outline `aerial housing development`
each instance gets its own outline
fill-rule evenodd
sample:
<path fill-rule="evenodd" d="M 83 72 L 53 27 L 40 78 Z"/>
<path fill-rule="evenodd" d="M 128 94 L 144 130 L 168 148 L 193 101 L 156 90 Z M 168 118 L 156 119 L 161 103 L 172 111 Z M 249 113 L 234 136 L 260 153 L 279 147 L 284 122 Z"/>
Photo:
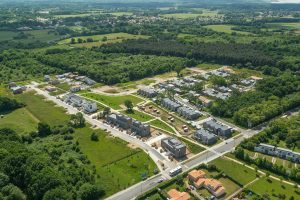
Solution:
<path fill-rule="evenodd" d="M 300 200 L 300 86 L 300 3 L 294 2 L 263 0 L 190 0 L 186 1 L 170 0 L 143 1 L 139 0 L 115 0 L 111 1 L 89 0 L 53 0 L 0 0 L 0 199 L 9 200 L 103 200 L 274 200 Z"/>

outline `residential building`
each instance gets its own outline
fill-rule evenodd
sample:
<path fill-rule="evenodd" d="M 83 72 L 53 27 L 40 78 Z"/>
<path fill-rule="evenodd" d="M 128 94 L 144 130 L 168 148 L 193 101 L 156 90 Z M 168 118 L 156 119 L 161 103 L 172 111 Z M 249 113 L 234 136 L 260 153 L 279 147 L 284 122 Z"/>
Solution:
<path fill-rule="evenodd" d="M 13 94 L 20 94 L 27 89 L 26 88 L 25 86 L 20 86 L 16 85 L 18 86 L 12 87 L 10 88 Z"/>
<path fill-rule="evenodd" d="M 51 80 L 49 79 L 51 79 L 49 75 L 45 75 L 44 77 L 44 81 L 46 81 L 47 82 Z"/>
<path fill-rule="evenodd" d="M 200 117 L 200 115 L 201 115 L 199 111 L 197 111 L 193 110 L 188 107 L 184 106 L 181 107 L 180 106 L 177 110 L 177 113 L 184 117 L 185 118 L 189 120 L 194 120 Z"/>
<path fill-rule="evenodd" d="M 81 86 L 77 85 L 76 86 L 72 86 L 70 89 L 70 92 L 74 92 L 73 93 L 77 92 L 81 90 Z"/>
<path fill-rule="evenodd" d="M 129 117 L 121 114 L 117 114 L 116 119 L 117 119 L 117 123 L 119 126 L 120 127 L 124 129 L 129 129 L 131 126 L 132 122 L 132 118 Z"/>
<path fill-rule="evenodd" d="M 212 100 L 209 99 L 203 96 L 199 96 L 198 99 L 203 103 L 201 104 L 205 107 L 208 107 L 212 105 Z"/>
<path fill-rule="evenodd" d="M 140 136 L 144 137 L 149 136 L 151 132 L 150 131 L 150 125 L 148 124 L 143 124 L 142 122 L 134 120 L 132 123 L 132 127 L 131 128 L 132 132 L 134 132 Z"/>
<path fill-rule="evenodd" d="M 149 98 L 153 98 L 153 97 L 157 96 L 158 92 L 157 94 L 157 91 L 153 88 L 146 87 L 138 90 L 138 94 Z"/>
<path fill-rule="evenodd" d="M 209 145 L 215 144 L 217 141 L 217 136 L 210 132 L 206 130 L 201 128 L 202 129 L 199 129 L 195 132 L 194 137 L 197 140 L 204 144 Z"/>
<path fill-rule="evenodd" d="M 97 83 L 93 80 L 87 77 L 84 79 L 84 82 L 88 85 L 93 85 Z"/>
<path fill-rule="evenodd" d="M 46 85 L 45 90 L 49 92 L 53 92 L 57 89 L 55 87 L 51 86 L 47 86 Z"/>
<path fill-rule="evenodd" d="M 220 137 L 224 138 L 228 138 L 231 137 L 232 133 L 232 128 L 225 125 L 217 122 L 215 119 L 211 119 L 211 120 L 204 122 L 203 125 L 204 128 L 212 132 Z"/>
<path fill-rule="evenodd" d="M 55 79 L 51 80 L 48 82 L 53 85 L 56 85 L 60 83 L 59 80 Z"/>
<path fill-rule="evenodd" d="M 66 95 L 65 96 L 65 102 L 68 103 L 69 103 L 76 107 L 81 107 L 83 102 L 83 98 L 80 97 L 76 95 L 70 93 Z"/>
<path fill-rule="evenodd" d="M 168 200 L 189 200 L 191 198 L 189 194 L 186 192 L 180 192 L 175 189 L 171 189 L 171 190 L 167 192 Z"/>
<path fill-rule="evenodd" d="M 170 110 L 175 112 L 181 105 L 177 103 L 176 102 L 171 100 L 168 98 L 164 98 L 162 101 L 162 106 L 163 106 Z"/>
<path fill-rule="evenodd" d="M 300 163 L 300 153 L 292 151 L 292 150 L 287 149 L 273 146 L 274 145 L 265 144 L 261 143 L 256 147 L 254 147 L 254 151 L 256 151 L 265 154 L 282 158 L 283 159 L 289 160 L 298 163 Z"/>
<path fill-rule="evenodd" d="M 241 82 L 242 85 L 247 86 L 252 86 L 257 82 L 255 80 L 251 79 L 243 79 Z"/>
<path fill-rule="evenodd" d="M 17 87 L 17 84 L 14 82 L 10 82 L 8 85 L 8 86 L 10 89 L 14 87 Z"/>
<path fill-rule="evenodd" d="M 225 189 L 222 184 L 222 183 L 215 179 L 210 178 L 206 178 L 206 175 L 204 171 L 200 170 L 192 170 L 192 171 L 188 173 L 188 178 L 193 184 L 197 189 L 199 189 L 203 187 L 205 188 L 212 194 L 216 197 L 219 197 L 225 194 Z"/>
<path fill-rule="evenodd" d="M 177 158 L 181 158 L 185 156 L 186 154 L 186 145 L 174 138 L 170 137 L 161 140 L 161 147 L 167 150 L 171 153 L 173 157 Z"/>
<path fill-rule="evenodd" d="M 96 102 L 86 101 L 82 104 L 83 110 L 85 113 L 93 113 L 97 111 L 97 106 Z"/>
<path fill-rule="evenodd" d="M 222 86 L 221 86 L 216 88 L 218 89 L 216 90 L 222 91 L 220 92 L 228 93 L 233 91 L 228 87 Z"/>

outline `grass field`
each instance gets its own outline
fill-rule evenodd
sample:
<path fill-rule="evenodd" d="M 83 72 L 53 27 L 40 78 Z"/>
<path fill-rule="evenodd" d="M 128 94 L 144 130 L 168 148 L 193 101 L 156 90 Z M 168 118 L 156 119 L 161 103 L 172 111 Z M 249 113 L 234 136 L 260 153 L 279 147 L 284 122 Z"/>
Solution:
<path fill-rule="evenodd" d="M 63 108 L 59 107 L 55 107 L 55 105 L 53 102 L 47 101 L 41 96 L 37 95 L 36 96 L 34 92 L 27 92 L 16 96 L 17 99 L 25 104 L 26 106 L 25 108 L 37 119 L 42 122 L 44 122 L 53 125 L 59 125 L 64 123 L 68 121 L 69 120 L 69 116 L 65 114 L 65 110 Z"/>
<path fill-rule="evenodd" d="M 3 118 L 0 118 L 0 128 L 10 128 L 14 130 L 19 133 L 28 133 L 36 130 L 39 120 L 32 115 L 26 108 L 21 108 L 6 114 L 5 113 Z"/>
<path fill-rule="evenodd" d="M 247 189 L 249 189 L 259 196 L 266 195 L 266 194 L 272 199 L 280 199 L 275 197 L 279 195 L 277 194 L 283 194 L 285 195 L 285 199 L 290 199 L 293 195 L 294 199 L 300 199 L 300 192 L 299 188 L 297 189 L 296 189 L 291 185 L 286 184 L 276 180 L 271 179 L 269 180 L 266 178 L 261 178 L 261 179 L 257 181 L 253 184 L 248 187 Z"/>
<path fill-rule="evenodd" d="M 163 129 L 161 130 L 165 130 L 167 131 L 175 134 L 175 131 L 167 124 L 158 119 L 156 119 L 152 121 L 151 120 L 150 124 L 157 127 Z"/>
<path fill-rule="evenodd" d="M 218 11 L 214 11 L 205 9 L 201 9 L 202 13 L 182 13 L 166 14 L 162 15 L 167 18 L 175 18 L 184 19 L 200 17 L 214 17 L 223 16 L 219 14 L 218 15 Z"/>
<path fill-rule="evenodd" d="M 55 87 L 60 88 L 60 89 L 65 91 L 69 91 L 71 87 L 68 83 L 60 83 L 56 85 L 55 86 Z"/>
<path fill-rule="evenodd" d="M 177 138 L 180 140 L 185 143 L 190 152 L 194 154 L 197 154 L 205 150 L 204 148 L 200 146 L 189 141 L 188 140 L 181 137 L 182 138 Z"/>
<path fill-rule="evenodd" d="M 135 105 L 143 101 L 143 100 L 137 97 L 131 95 L 119 96 L 109 96 L 93 93 L 86 93 L 84 94 L 80 94 L 83 96 L 92 99 L 96 101 L 98 101 L 114 109 L 122 109 L 122 106 L 124 109 L 124 101 L 126 100 L 130 100 Z"/>
<path fill-rule="evenodd" d="M 235 26 L 231 25 L 208 25 L 206 26 L 205 27 L 213 30 L 218 32 L 222 32 L 230 34 L 233 32 L 239 33 L 241 34 L 245 34 L 247 35 L 251 33 L 241 31 L 237 31 L 230 29 Z"/>
<path fill-rule="evenodd" d="M 153 117 L 149 115 L 139 111 L 135 110 L 133 110 L 133 112 L 122 111 L 122 113 L 126 114 L 128 116 L 139 121 L 144 122 L 154 119 Z"/>
<path fill-rule="evenodd" d="M 125 89 L 136 89 L 138 85 L 145 85 L 147 86 L 151 84 L 151 83 L 155 83 L 156 81 L 152 79 L 146 78 L 143 79 L 135 81 L 131 81 L 124 83 L 119 83 L 115 85 L 115 86 L 120 88 L 124 90 Z"/>
<path fill-rule="evenodd" d="M 127 147 L 127 143 L 119 139 L 108 136 L 103 131 L 99 130 L 93 130 L 86 127 L 81 129 L 76 130 L 75 135 L 75 139 L 78 141 L 81 148 L 84 153 L 96 168 L 97 173 L 99 176 L 97 183 L 105 189 L 106 195 L 110 195 L 135 183 L 141 181 L 141 174 L 147 173 L 149 176 L 153 175 L 153 171 L 156 167 L 155 163 L 151 160 L 149 156 L 145 153 L 139 149 L 132 149 Z M 92 132 L 96 132 L 99 138 L 99 142 L 91 141 L 90 136 Z"/>
<path fill-rule="evenodd" d="M 133 13 L 131 12 L 111 12 L 113 13 L 108 13 L 115 16 L 124 16 L 133 15 Z"/>
<path fill-rule="evenodd" d="M 0 43 L 2 41 L 14 39 L 12 38 L 17 35 L 17 33 L 12 31 L 0 31 Z"/>
<path fill-rule="evenodd" d="M 78 38 L 80 38 L 84 40 L 87 40 L 87 38 L 91 38 L 95 41 L 94 42 L 84 43 L 80 43 L 70 44 L 71 41 L 71 38 L 60 41 L 58 44 L 64 45 L 65 44 L 69 44 L 72 46 L 77 47 L 83 47 L 90 48 L 94 46 L 100 46 L 104 44 L 122 42 L 123 40 L 132 39 L 148 38 L 148 36 L 140 35 L 136 35 L 125 33 L 113 33 L 109 34 L 97 35 L 87 36 L 75 37 L 76 42 Z M 103 41 L 104 38 L 108 39 L 105 41 Z"/>
<path fill-rule="evenodd" d="M 255 171 L 248 168 L 242 165 L 236 163 L 228 159 L 224 158 L 219 158 L 209 163 L 214 165 L 221 170 L 226 174 L 234 179 L 241 184 L 244 185 L 252 181 L 256 178 L 256 174 Z"/>

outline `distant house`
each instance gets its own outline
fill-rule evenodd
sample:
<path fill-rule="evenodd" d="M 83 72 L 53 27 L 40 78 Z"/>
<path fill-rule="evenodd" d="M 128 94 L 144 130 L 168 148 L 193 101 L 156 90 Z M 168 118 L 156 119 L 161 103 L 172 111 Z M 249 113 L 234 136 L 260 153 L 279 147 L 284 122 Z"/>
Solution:
<path fill-rule="evenodd" d="M 88 85 L 93 85 L 97 83 L 93 80 L 87 77 L 84 79 L 84 82 Z"/>
<path fill-rule="evenodd" d="M 27 89 L 26 88 L 25 86 L 14 86 L 16 87 L 12 87 L 10 88 L 13 94 L 20 94 Z"/>
<path fill-rule="evenodd" d="M 283 159 L 289 160 L 298 163 L 300 163 L 300 153 L 292 151 L 291 150 L 278 147 L 277 147 L 267 144 L 260 143 L 257 147 L 254 147 L 254 151 L 256 151 L 265 154 L 282 158 Z"/>
<path fill-rule="evenodd" d="M 209 145 L 215 144 L 217 141 L 217 136 L 210 132 L 204 129 L 199 129 L 195 132 L 194 137 L 194 138 L 204 144 Z"/>
<path fill-rule="evenodd" d="M 185 156 L 186 154 L 186 145 L 174 138 L 170 137 L 161 140 L 161 147 L 167 150 L 171 153 L 174 158 L 181 158 Z"/>
<path fill-rule="evenodd" d="M 60 81 L 56 79 L 52 79 L 54 80 L 50 80 L 49 83 L 53 85 L 56 85 L 60 83 Z"/>
<path fill-rule="evenodd" d="M 203 123 L 203 127 L 208 130 L 212 132 L 220 137 L 227 138 L 231 137 L 232 133 L 232 128 L 225 125 L 217 122 L 215 119 L 212 119 Z"/>
<path fill-rule="evenodd" d="M 51 86 L 47 86 L 46 85 L 45 90 L 49 92 L 53 92 L 57 89 L 55 87 Z"/>
<path fill-rule="evenodd" d="M 81 90 L 81 86 L 75 85 L 77 86 L 73 86 L 70 88 L 70 92 L 74 92 L 73 93 L 77 92 Z"/>
<path fill-rule="evenodd" d="M 173 101 L 168 98 L 164 98 L 162 101 L 162 106 L 163 106 L 168 109 L 175 112 L 181 105 Z"/>
<path fill-rule="evenodd" d="M 17 84 L 14 82 L 10 82 L 8 85 L 8 86 L 11 90 L 12 87 L 17 87 Z"/>
<path fill-rule="evenodd" d="M 167 192 L 168 200 L 189 200 L 191 198 L 189 194 L 186 192 L 180 192 L 175 189 L 172 189 Z"/>
<path fill-rule="evenodd" d="M 97 105 L 95 102 L 87 101 L 86 101 L 82 104 L 83 110 L 85 113 L 93 113 L 97 111 Z"/>
<path fill-rule="evenodd" d="M 153 98 L 153 97 L 157 96 L 158 93 L 157 92 L 154 88 L 144 87 L 146 88 L 139 89 L 138 92 L 139 95 L 144 96 L 149 98 Z"/>
<path fill-rule="evenodd" d="M 142 122 L 134 120 L 132 123 L 131 130 L 137 134 L 143 137 L 145 137 L 149 135 L 150 135 L 150 125 L 148 124 L 143 124 Z"/>
<path fill-rule="evenodd" d="M 205 188 L 212 194 L 216 197 L 219 197 L 225 194 L 225 189 L 221 182 L 215 179 L 210 178 L 206 178 L 206 175 L 204 171 L 200 170 L 193 170 L 188 173 L 188 178 L 193 184 L 197 189 L 199 189 L 203 187 Z"/>
<path fill-rule="evenodd" d="M 46 82 L 50 81 L 50 79 L 51 79 L 49 75 L 45 75 L 44 78 L 45 83 Z"/>
<path fill-rule="evenodd" d="M 201 102 L 203 106 L 208 107 L 212 105 L 212 100 L 209 99 L 203 96 L 199 96 L 198 98 Z"/>
<path fill-rule="evenodd" d="M 76 107 L 81 107 L 83 102 L 83 98 L 80 97 L 74 94 L 68 93 L 70 94 L 65 95 L 64 101 L 67 103 L 69 103 Z"/>
<path fill-rule="evenodd" d="M 181 107 L 180 106 L 177 110 L 177 113 L 184 117 L 185 118 L 189 120 L 194 120 L 200 117 L 200 115 L 201 115 L 199 111 L 197 111 L 193 110 L 188 107 L 184 106 Z"/>

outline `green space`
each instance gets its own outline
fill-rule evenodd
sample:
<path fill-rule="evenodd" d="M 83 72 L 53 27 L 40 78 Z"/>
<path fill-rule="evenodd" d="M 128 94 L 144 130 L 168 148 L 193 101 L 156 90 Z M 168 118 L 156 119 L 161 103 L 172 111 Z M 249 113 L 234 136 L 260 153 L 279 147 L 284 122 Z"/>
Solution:
<path fill-rule="evenodd" d="M 205 150 L 204 148 L 188 140 L 183 138 L 184 137 L 177 138 L 180 140 L 184 143 L 185 143 L 187 147 L 192 154 L 197 154 Z"/>
<path fill-rule="evenodd" d="M 235 26 L 231 25 L 209 25 L 205 26 L 205 27 L 213 30 L 219 32 L 229 33 L 230 34 L 234 32 L 242 34 L 246 34 L 246 35 L 250 34 L 249 32 L 237 31 L 231 29 Z"/>
<path fill-rule="evenodd" d="M 285 199 L 291 199 L 292 195 L 294 198 L 292 199 L 299 199 L 300 197 L 300 192 L 299 187 L 297 190 L 293 185 L 289 185 L 273 179 L 269 179 L 265 177 L 266 178 L 262 178 L 254 183 L 255 184 L 252 184 L 248 187 L 246 188 L 252 191 L 259 196 L 261 196 L 265 195 L 272 199 L 277 199 L 279 194 L 284 195 L 285 195 Z"/>
<path fill-rule="evenodd" d="M 209 163 L 210 164 L 214 165 L 219 169 L 223 171 L 224 173 L 231 177 L 242 185 L 246 185 L 248 183 L 252 181 L 256 178 L 256 174 L 254 170 L 248 168 L 240 164 L 234 162 L 228 159 L 224 158 L 219 158 Z"/>
<path fill-rule="evenodd" d="M 75 133 L 75 138 L 79 143 L 81 149 L 88 158 L 96 168 L 97 174 L 99 175 L 97 183 L 104 188 L 106 192 L 106 196 L 110 195 L 142 180 L 142 174 L 147 174 L 147 176 L 151 176 L 156 168 L 155 164 L 148 155 L 139 149 L 132 149 L 128 147 L 126 142 L 125 142 L 120 139 L 110 136 L 102 130 L 93 130 L 89 128 L 85 127 L 86 128 L 77 129 Z M 94 132 L 98 135 L 99 141 L 91 141 L 90 136 Z"/>
<path fill-rule="evenodd" d="M 136 89 L 138 85 L 139 86 L 143 85 L 147 86 L 151 84 L 156 82 L 155 80 L 147 78 L 142 79 L 137 81 L 131 81 L 123 83 L 119 83 L 114 86 L 119 87 L 122 89 Z"/>
<path fill-rule="evenodd" d="M 12 31 L 0 31 L 0 42 L 3 41 L 14 39 L 12 38 L 17 35 L 17 33 Z"/>
<path fill-rule="evenodd" d="M 199 13 L 194 12 L 192 13 L 179 13 L 165 14 L 162 16 L 169 18 L 174 18 L 185 19 L 201 17 L 214 17 L 223 16 L 220 14 L 218 14 L 218 11 L 209 10 L 205 9 L 201 9 Z"/>
<path fill-rule="evenodd" d="M 28 133 L 36 130 L 39 120 L 32 115 L 26 108 L 20 108 L 18 109 L 8 113 L 2 114 L 4 115 L 3 118 L 0 118 L 0 129 L 3 128 L 8 128 L 12 129 L 18 133 Z M 0 114 L 1 116 L 1 112 Z"/>
<path fill-rule="evenodd" d="M 133 15 L 133 13 L 131 12 L 111 12 L 113 13 L 108 13 L 114 16 L 124 16 Z"/>
<path fill-rule="evenodd" d="M 150 124 L 163 130 L 165 130 L 171 133 L 175 134 L 175 132 L 169 125 L 162 121 L 158 119 L 156 119 L 152 121 L 151 120 Z"/>
<path fill-rule="evenodd" d="M 17 95 L 16 97 L 19 101 L 24 103 L 27 106 L 25 107 L 37 120 L 53 125 L 60 125 L 64 123 L 68 122 L 69 118 L 68 115 L 65 114 L 65 110 L 61 107 L 56 106 L 53 102 L 45 100 L 42 96 L 38 95 L 33 92 L 25 92 L 25 93 Z"/>
<path fill-rule="evenodd" d="M 71 87 L 68 83 L 64 82 L 65 83 L 60 83 L 54 86 L 60 89 L 65 91 L 69 91 Z"/>
<path fill-rule="evenodd" d="M 148 36 L 140 35 L 136 35 L 125 33 L 112 33 L 110 34 L 96 35 L 86 36 L 74 37 L 75 41 L 75 43 L 73 44 L 71 44 L 71 38 L 60 41 L 58 44 L 70 44 L 71 46 L 80 47 L 84 47 L 91 48 L 95 46 L 100 46 L 104 44 L 121 42 L 124 40 L 133 39 L 148 38 Z M 77 39 L 79 38 L 86 41 L 89 38 L 93 40 L 93 42 L 89 42 L 77 43 Z"/>
<path fill-rule="evenodd" d="M 122 111 L 122 113 L 134 119 L 142 122 L 146 122 L 150 120 L 155 119 L 153 117 L 145 113 L 141 112 L 137 110 L 132 110 L 134 111 Z"/>
<path fill-rule="evenodd" d="M 100 102 L 114 109 L 120 109 L 125 108 L 124 105 L 123 106 L 125 100 L 129 100 L 135 105 L 142 102 L 143 100 L 137 97 L 131 95 L 117 96 L 109 96 L 100 94 L 92 93 L 85 93 L 80 95 Z"/>

